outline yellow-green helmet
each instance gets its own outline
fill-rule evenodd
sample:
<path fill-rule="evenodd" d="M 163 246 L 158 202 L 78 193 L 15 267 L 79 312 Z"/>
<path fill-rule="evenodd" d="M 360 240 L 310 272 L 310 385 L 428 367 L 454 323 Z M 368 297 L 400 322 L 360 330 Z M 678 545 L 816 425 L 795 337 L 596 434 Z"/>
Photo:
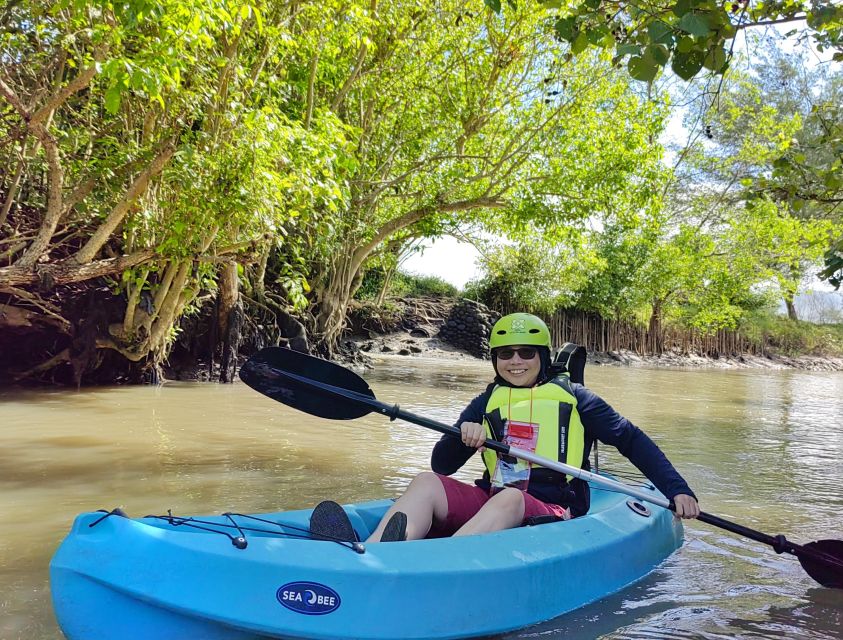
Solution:
<path fill-rule="evenodd" d="M 551 349 L 551 336 L 547 325 L 537 316 L 526 313 L 514 313 L 502 317 L 495 324 L 492 329 L 489 341 L 490 349 L 494 349 L 505 346 L 522 345 L 542 346 Z"/>

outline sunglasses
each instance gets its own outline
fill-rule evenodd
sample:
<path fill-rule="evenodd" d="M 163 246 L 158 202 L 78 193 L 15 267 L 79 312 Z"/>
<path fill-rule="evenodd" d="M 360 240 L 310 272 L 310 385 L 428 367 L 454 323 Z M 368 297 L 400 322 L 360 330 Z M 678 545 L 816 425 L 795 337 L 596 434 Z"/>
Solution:
<path fill-rule="evenodd" d="M 522 360 L 532 360 L 537 354 L 537 348 L 533 347 L 529 347 L 511 348 L 505 347 L 503 348 L 499 348 L 495 353 L 497 358 L 503 360 L 508 360 L 513 358 L 516 352 Z"/>

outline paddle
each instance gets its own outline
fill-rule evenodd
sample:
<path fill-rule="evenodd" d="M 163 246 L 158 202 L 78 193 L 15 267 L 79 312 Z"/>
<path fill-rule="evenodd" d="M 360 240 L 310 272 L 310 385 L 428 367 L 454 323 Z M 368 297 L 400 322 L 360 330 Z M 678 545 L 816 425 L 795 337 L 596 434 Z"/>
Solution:
<path fill-rule="evenodd" d="M 366 382 L 354 372 L 337 364 L 284 348 L 268 347 L 251 357 L 242 367 L 239 375 L 247 385 L 266 396 L 309 414 L 325 418 L 342 420 L 353 419 L 375 412 L 388 416 L 391 420 L 400 419 L 444 433 L 459 437 L 460 429 L 400 409 L 398 405 L 390 405 L 378 401 Z M 843 589 L 843 540 L 822 540 L 801 545 L 789 541 L 783 535 L 771 536 L 702 511 L 698 519 L 706 523 L 770 546 L 778 553 L 788 553 L 796 556 L 807 573 L 822 586 Z M 631 496 L 673 511 L 675 506 L 666 499 L 639 488 L 631 487 L 600 475 L 539 456 L 531 452 L 487 439 L 484 446 L 505 455 L 510 455 Z"/>

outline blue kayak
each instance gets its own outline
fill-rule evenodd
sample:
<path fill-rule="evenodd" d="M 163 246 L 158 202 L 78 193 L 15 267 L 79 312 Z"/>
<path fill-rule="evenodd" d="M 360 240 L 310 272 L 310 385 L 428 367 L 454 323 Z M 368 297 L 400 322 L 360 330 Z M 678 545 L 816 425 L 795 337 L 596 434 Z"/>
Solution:
<path fill-rule="evenodd" d="M 266 638 L 337 640 L 348 638 L 377 640 L 466 638 L 501 633 L 544 621 L 607 596 L 644 577 L 682 544 L 682 526 L 669 511 L 657 506 L 646 507 L 625 495 L 593 487 L 591 513 L 575 520 L 525 527 L 478 536 L 358 545 L 309 538 L 309 510 L 264 514 L 180 518 L 175 516 L 131 518 L 99 512 L 80 514 L 50 564 L 52 598 L 58 622 L 69 640 L 122 640 L 129 638 L 164 640 L 254 640 Z M 385 500 L 345 506 L 359 536 L 364 540 L 392 502 Z"/>

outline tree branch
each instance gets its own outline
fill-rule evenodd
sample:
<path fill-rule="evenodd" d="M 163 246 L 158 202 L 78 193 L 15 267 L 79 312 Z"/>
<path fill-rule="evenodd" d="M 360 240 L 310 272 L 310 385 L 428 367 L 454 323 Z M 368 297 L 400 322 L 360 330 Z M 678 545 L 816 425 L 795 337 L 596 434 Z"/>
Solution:
<path fill-rule="evenodd" d="M 318 67 L 319 54 L 318 52 L 313 54 L 310 64 L 309 77 L 308 82 L 306 111 L 305 115 L 304 128 L 309 129 L 313 113 L 315 98 L 315 80 Z"/>
<path fill-rule="evenodd" d="M 81 265 L 70 259 L 53 264 L 49 264 L 26 268 L 18 264 L 7 267 L 0 268 L 0 288 L 12 286 L 44 285 L 48 288 L 53 286 L 85 281 L 95 278 L 120 273 L 127 269 L 151 260 L 156 256 L 153 249 L 147 249 L 129 255 L 106 259 Z"/>
<path fill-rule="evenodd" d="M 16 382 L 22 380 L 31 376 L 48 370 L 62 363 L 70 361 L 70 349 L 66 348 L 51 358 L 41 364 L 27 370 L 14 375 L 12 379 Z"/>
<path fill-rule="evenodd" d="M 65 333 L 70 334 L 72 329 L 71 323 L 66 319 L 60 315 L 57 308 L 34 294 L 23 289 L 15 287 L 3 287 L 0 291 L 25 301 L 38 308 L 58 325 Z"/>
<path fill-rule="evenodd" d="M 164 168 L 175 152 L 175 147 L 172 141 L 168 141 L 149 165 L 136 179 L 105 220 L 87 242 L 72 258 L 79 264 L 90 263 L 102 247 L 106 243 L 113 232 L 122 221 L 131 205 L 138 197 L 144 193 L 151 179 L 159 174 Z"/>
<path fill-rule="evenodd" d="M 32 116 L 23 103 L 11 87 L 0 77 L 0 93 L 6 100 L 19 114 L 23 118 L 28 124 Z"/>
<path fill-rule="evenodd" d="M 367 45 L 364 40 L 360 45 L 354 67 L 352 71 L 345 81 L 339 92 L 335 97 L 331 106 L 331 110 L 335 112 L 343 102 L 348 92 L 362 69 L 368 49 Z M 371 0 L 369 11 L 371 15 L 374 15 L 377 9 L 377 0 Z"/>
<path fill-rule="evenodd" d="M 735 29 L 745 29 L 755 27 L 789 23 L 792 22 L 805 21 L 807 16 L 805 15 L 796 15 L 791 17 L 785 18 L 762 21 L 750 23 L 741 23 L 733 25 Z"/>
<path fill-rule="evenodd" d="M 508 203 L 499 199 L 482 197 L 468 200 L 447 203 L 426 205 L 410 211 L 399 217 L 392 219 L 380 227 L 369 241 L 354 251 L 352 263 L 352 269 L 357 270 L 372 251 L 383 241 L 392 234 L 417 222 L 427 216 L 437 212 L 441 213 L 462 211 L 466 211 L 481 208 L 504 208 Z"/>
<path fill-rule="evenodd" d="M 46 212 L 37 236 L 18 262 L 19 266 L 26 268 L 32 267 L 44 253 L 47 248 L 64 211 L 62 196 L 62 190 L 64 175 L 57 142 L 41 123 L 32 123 L 29 128 L 43 146 L 48 164 L 48 195 Z"/>
<path fill-rule="evenodd" d="M 93 78 L 97 73 L 97 64 L 104 56 L 104 49 L 98 49 L 95 53 L 94 57 L 95 63 L 85 69 L 74 78 L 64 87 L 55 92 L 47 101 L 43 106 L 33 113 L 30 119 L 30 124 L 39 123 L 45 121 L 49 116 L 53 112 L 65 102 L 67 98 L 88 86 Z"/>

